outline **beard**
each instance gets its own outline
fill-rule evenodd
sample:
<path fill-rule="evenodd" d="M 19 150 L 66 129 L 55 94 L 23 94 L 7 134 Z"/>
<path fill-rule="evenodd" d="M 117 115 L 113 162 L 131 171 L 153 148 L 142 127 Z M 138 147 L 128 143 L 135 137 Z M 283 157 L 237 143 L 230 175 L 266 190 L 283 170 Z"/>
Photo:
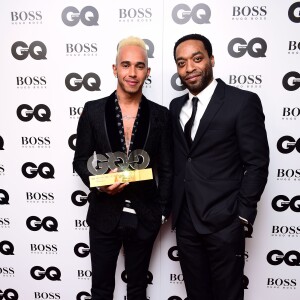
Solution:
<path fill-rule="evenodd" d="M 200 76 L 198 80 L 194 83 L 190 83 L 187 81 L 186 81 L 184 77 L 180 76 L 178 77 L 180 78 L 182 83 L 191 93 L 195 95 L 200 93 L 203 90 L 209 85 L 213 78 L 213 74 L 212 67 L 209 67 L 200 73 L 199 74 Z"/>

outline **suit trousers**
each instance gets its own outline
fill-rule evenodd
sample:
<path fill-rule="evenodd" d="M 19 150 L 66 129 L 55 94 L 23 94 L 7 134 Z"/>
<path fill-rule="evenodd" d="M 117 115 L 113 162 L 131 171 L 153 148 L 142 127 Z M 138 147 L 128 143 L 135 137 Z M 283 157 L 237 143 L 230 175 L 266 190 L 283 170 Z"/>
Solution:
<path fill-rule="evenodd" d="M 196 231 L 191 219 L 186 201 L 185 200 L 176 227 L 176 234 L 179 257 L 187 294 L 189 300 L 240 300 L 244 299 L 243 277 L 245 245 L 245 237 L 244 228 L 238 217 L 228 226 L 217 232 L 206 234 L 201 234 Z"/>
<path fill-rule="evenodd" d="M 159 230 L 159 227 L 156 231 L 151 232 L 139 224 L 136 235 L 129 239 L 125 239 L 115 230 L 111 233 L 104 233 L 99 231 L 92 227 L 90 227 L 90 248 L 92 272 L 92 289 L 91 287 L 92 300 L 113 300 L 113 296 L 115 285 L 115 274 L 118 257 L 123 244 L 126 277 L 127 289 L 127 300 L 147 300 L 146 292 L 148 282 L 147 276 L 153 245 Z"/>

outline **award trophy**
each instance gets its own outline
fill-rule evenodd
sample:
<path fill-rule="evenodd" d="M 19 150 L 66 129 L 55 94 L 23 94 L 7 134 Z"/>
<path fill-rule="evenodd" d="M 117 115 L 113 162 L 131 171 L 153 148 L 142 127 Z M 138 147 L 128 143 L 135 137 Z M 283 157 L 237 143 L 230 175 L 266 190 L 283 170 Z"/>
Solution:
<path fill-rule="evenodd" d="M 149 180 L 153 179 L 153 174 L 151 168 L 147 168 L 150 162 L 150 158 L 147 152 L 141 149 L 138 149 L 131 152 L 129 156 L 122 152 L 112 152 L 106 153 L 106 156 L 101 154 L 92 155 L 89 159 L 87 163 L 87 167 L 92 176 L 89 175 L 90 187 L 98 187 L 112 184 L 117 182 L 120 183 L 131 182 L 136 181 Z M 117 169 L 117 172 L 106 173 L 110 170 L 114 170 Z"/>

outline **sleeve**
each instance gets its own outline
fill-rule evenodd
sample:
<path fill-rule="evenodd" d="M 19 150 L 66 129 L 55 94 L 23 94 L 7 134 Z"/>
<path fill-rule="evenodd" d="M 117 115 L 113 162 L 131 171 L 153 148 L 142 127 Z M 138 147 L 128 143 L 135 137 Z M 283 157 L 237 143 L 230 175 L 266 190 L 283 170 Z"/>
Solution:
<path fill-rule="evenodd" d="M 165 122 L 162 127 L 162 131 L 160 139 L 159 150 L 159 154 L 157 170 L 158 174 L 158 188 L 160 196 L 161 201 L 162 213 L 166 218 L 170 215 L 171 207 L 171 193 L 173 174 L 173 158 L 172 143 L 171 124 L 171 120 L 170 113 L 167 109 L 165 116 Z"/>
<path fill-rule="evenodd" d="M 95 147 L 94 146 L 95 143 L 91 125 L 89 118 L 89 114 L 88 103 L 86 103 L 80 116 L 77 128 L 77 138 L 75 152 L 73 162 L 73 167 L 82 180 L 85 185 L 89 188 L 89 176 L 92 175 L 87 168 L 87 162 L 89 158 L 93 155 Z"/>
<path fill-rule="evenodd" d="M 244 219 L 253 224 L 257 213 L 257 202 L 259 201 L 267 182 L 269 161 L 269 149 L 266 131 L 264 122 L 265 118 L 259 97 L 252 92 L 245 102 L 239 115 L 236 125 L 236 129 L 240 152 L 241 157 L 244 165 L 244 174 L 238 196 L 239 206 L 239 216 Z"/>

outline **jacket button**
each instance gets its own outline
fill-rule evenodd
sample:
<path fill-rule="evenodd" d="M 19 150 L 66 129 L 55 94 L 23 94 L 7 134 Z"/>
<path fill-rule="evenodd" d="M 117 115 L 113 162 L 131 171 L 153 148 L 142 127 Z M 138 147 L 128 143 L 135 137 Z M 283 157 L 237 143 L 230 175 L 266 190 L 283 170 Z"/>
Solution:
<path fill-rule="evenodd" d="M 188 160 L 188 162 L 191 162 L 192 160 L 193 159 L 189 157 Z"/>

